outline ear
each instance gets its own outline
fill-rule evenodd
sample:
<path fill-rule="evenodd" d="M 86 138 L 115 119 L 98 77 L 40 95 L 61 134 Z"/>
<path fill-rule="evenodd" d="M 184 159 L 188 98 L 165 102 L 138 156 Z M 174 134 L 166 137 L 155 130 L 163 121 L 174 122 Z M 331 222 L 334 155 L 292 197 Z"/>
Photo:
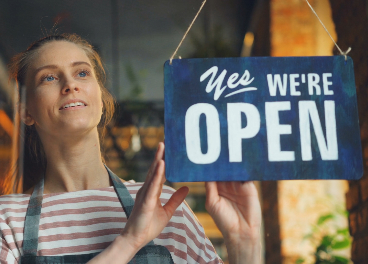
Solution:
<path fill-rule="evenodd" d="M 22 121 L 28 126 L 30 126 L 34 124 L 35 122 L 32 116 L 29 112 L 26 108 L 25 108 L 26 107 L 21 105 L 20 110 L 20 116 Z"/>

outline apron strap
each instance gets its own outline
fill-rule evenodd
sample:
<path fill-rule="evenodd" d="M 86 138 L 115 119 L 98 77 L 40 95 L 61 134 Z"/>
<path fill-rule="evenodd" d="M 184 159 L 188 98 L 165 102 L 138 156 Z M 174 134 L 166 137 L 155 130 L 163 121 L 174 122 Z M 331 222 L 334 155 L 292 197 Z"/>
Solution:
<path fill-rule="evenodd" d="M 29 204 L 27 210 L 25 220 L 24 230 L 23 247 L 23 251 L 25 255 L 29 255 L 36 256 L 37 254 L 38 240 L 39 224 L 42 205 L 43 195 L 44 183 L 44 179 L 37 183 L 30 198 Z"/>
<path fill-rule="evenodd" d="M 115 191 L 126 214 L 127 218 L 129 218 L 133 209 L 134 205 L 134 201 L 126 187 L 118 176 L 116 175 L 105 165 L 105 167 L 108 172 L 109 176 L 112 181 Z"/>
<path fill-rule="evenodd" d="M 115 191 L 126 214 L 127 218 L 127 220 L 130 216 L 134 206 L 134 201 L 125 185 L 117 175 L 115 175 L 105 164 L 105 167 L 109 174 L 111 180 L 112 180 Z M 155 245 L 153 241 L 151 241 L 146 245 Z"/>

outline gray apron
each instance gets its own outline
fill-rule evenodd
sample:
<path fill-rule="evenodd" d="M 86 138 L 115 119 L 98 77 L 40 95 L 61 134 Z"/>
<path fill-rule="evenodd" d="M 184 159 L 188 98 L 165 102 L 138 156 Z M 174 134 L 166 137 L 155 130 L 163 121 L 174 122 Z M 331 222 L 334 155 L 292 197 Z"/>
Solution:
<path fill-rule="evenodd" d="M 25 264 L 82 264 L 87 262 L 100 253 L 100 252 L 76 255 L 50 256 L 37 256 L 38 240 L 39 224 L 42 205 L 44 184 L 44 180 L 41 180 L 35 187 L 30 199 L 26 214 L 24 230 L 23 251 L 24 256 L 21 256 L 20 263 Z M 140 249 L 134 257 L 129 263 L 144 264 L 173 264 L 173 261 L 167 247 L 156 245 L 151 240 L 147 245 Z M 112 181 L 115 190 L 128 219 L 132 211 L 134 205 L 134 201 L 127 189 L 118 176 L 117 176 L 106 167 L 110 178 Z"/>

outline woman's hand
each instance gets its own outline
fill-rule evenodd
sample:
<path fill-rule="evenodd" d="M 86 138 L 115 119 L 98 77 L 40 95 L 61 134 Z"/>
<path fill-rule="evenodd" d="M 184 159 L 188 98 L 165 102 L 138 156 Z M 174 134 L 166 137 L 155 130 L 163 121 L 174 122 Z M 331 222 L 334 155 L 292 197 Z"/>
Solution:
<path fill-rule="evenodd" d="M 145 182 L 137 194 L 133 210 L 121 235 L 119 235 L 109 247 L 93 259 L 89 264 L 106 263 L 126 263 L 130 261 L 138 251 L 148 243 L 159 235 L 168 223 L 177 208 L 184 200 L 188 192 L 188 187 L 183 187 L 175 192 L 164 206 L 161 205 L 160 196 L 164 183 L 166 180 L 165 176 L 164 151 L 164 143 L 159 143 L 158 149 L 154 160 L 149 171 Z"/>
<path fill-rule="evenodd" d="M 149 171 L 145 182 L 141 189 L 138 191 L 133 210 L 121 235 L 135 248 L 139 249 L 158 236 L 170 220 L 176 209 L 184 200 L 188 192 L 188 187 L 183 187 L 175 192 L 164 206 L 161 205 L 160 196 L 164 183 L 166 180 L 165 176 L 164 151 L 164 143 L 159 143 L 158 149 L 154 160 Z"/>
<path fill-rule="evenodd" d="M 252 182 L 206 182 L 206 208 L 209 213 L 222 233 L 228 250 L 229 263 L 260 263 L 261 257 L 260 231 L 262 218 L 260 204 L 257 189 Z"/>

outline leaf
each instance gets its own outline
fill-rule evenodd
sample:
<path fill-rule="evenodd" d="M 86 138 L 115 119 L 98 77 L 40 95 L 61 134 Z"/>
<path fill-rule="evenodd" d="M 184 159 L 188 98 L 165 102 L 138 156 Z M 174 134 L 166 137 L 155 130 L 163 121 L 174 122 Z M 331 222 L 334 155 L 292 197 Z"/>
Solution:
<path fill-rule="evenodd" d="M 331 245 L 333 240 L 333 237 L 328 235 L 324 235 L 326 236 L 323 236 L 321 243 L 321 245 L 327 246 L 326 247 Z"/>
<path fill-rule="evenodd" d="M 333 214 L 326 214 L 328 215 L 324 215 L 320 217 L 319 218 L 317 222 L 317 225 L 321 225 L 322 224 L 328 220 L 332 219 L 334 218 Z"/>
<path fill-rule="evenodd" d="M 347 264 L 349 263 L 349 259 L 345 258 L 345 257 L 333 255 L 332 257 L 336 260 L 335 261 L 334 263 L 339 264 Z"/>
<path fill-rule="evenodd" d="M 344 229 L 339 229 L 337 230 L 337 234 L 340 234 L 345 236 L 350 237 L 350 233 L 348 228 L 342 228 Z"/>
<path fill-rule="evenodd" d="M 296 264 L 301 264 L 305 262 L 305 259 L 304 259 L 300 257 L 300 258 L 297 259 L 295 263 Z"/>
<path fill-rule="evenodd" d="M 349 247 L 351 243 L 349 238 L 348 240 L 347 238 L 341 241 L 337 241 L 333 243 L 332 242 L 331 248 L 336 250 L 341 249 L 343 249 Z"/>

